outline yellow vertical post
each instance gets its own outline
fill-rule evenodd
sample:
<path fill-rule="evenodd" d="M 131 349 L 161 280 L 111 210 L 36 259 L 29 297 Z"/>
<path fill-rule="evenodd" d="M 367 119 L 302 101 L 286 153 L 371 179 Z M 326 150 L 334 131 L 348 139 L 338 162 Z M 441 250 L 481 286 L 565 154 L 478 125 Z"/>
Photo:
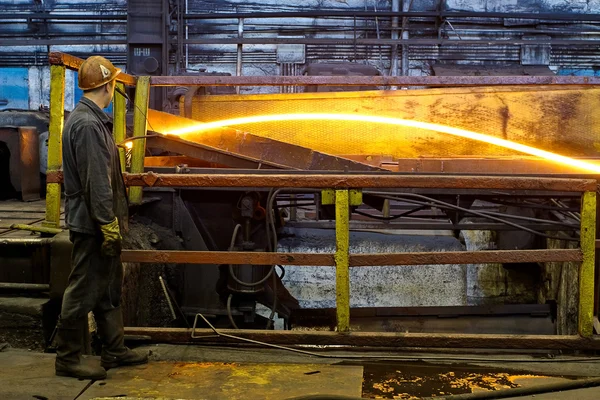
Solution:
<path fill-rule="evenodd" d="M 50 115 L 48 145 L 47 172 L 50 173 L 58 172 L 61 168 L 62 164 L 62 133 L 64 121 L 65 78 L 65 67 L 58 65 L 51 65 L 50 70 L 51 77 L 50 88 Z M 58 228 L 60 224 L 61 183 L 52 182 L 47 183 L 46 194 L 46 214 L 43 226 L 54 228 Z"/>
<path fill-rule="evenodd" d="M 596 219 L 596 192 L 585 192 L 582 197 L 580 236 L 580 242 L 583 255 L 583 261 L 581 262 L 579 274 L 579 316 L 578 318 L 579 334 L 584 337 L 589 337 L 593 335 L 594 288 L 595 259 Z"/>
<path fill-rule="evenodd" d="M 147 115 L 149 102 L 150 76 L 143 76 L 138 78 L 136 86 L 134 105 L 134 116 L 133 137 L 139 137 L 145 136 L 147 131 Z M 144 173 L 145 139 L 138 139 L 133 141 L 131 168 L 132 173 Z M 140 204 L 142 200 L 142 187 L 129 187 L 129 201 L 133 204 Z"/>
<path fill-rule="evenodd" d="M 122 142 L 125 140 L 126 124 L 126 99 L 118 93 L 115 93 L 113 104 L 113 135 L 117 144 Z M 125 151 L 123 148 L 119 148 L 119 153 L 122 172 L 125 171 Z M 126 90 L 123 83 L 117 82 L 116 85 L 122 91 Z"/>
<path fill-rule="evenodd" d="M 350 198 L 348 190 L 336 190 L 335 194 L 336 216 L 336 252 L 334 257 L 336 266 L 336 306 L 337 326 L 338 332 L 348 332 L 350 328 L 350 294 L 349 271 L 349 214 Z"/>

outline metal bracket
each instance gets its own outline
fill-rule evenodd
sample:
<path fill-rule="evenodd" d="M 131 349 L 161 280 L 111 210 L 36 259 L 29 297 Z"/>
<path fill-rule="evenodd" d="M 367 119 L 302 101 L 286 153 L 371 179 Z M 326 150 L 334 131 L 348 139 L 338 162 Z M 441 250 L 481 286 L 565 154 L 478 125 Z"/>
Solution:
<path fill-rule="evenodd" d="M 336 200 L 335 190 L 331 189 L 321 190 L 321 200 L 323 205 L 331 205 L 335 204 Z M 351 206 L 358 206 L 362 204 L 363 200 L 362 194 L 362 190 L 358 189 L 349 189 L 350 203 Z"/>

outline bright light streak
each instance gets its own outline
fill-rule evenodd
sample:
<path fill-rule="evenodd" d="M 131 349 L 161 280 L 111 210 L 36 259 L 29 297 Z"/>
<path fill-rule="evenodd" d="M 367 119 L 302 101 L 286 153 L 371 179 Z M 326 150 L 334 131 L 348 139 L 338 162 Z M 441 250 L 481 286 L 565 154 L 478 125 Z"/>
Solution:
<path fill-rule="evenodd" d="M 129 141 L 125 142 L 125 145 L 127 149 L 132 149 L 133 145 L 133 142 L 132 141 Z"/>
<path fill-rule="evenodd" d="M 511 141 L 480 133 L 438 124 L 396 118 L 366 115 L 349 114 L 307 113 L 305 114 L 282 114 L 264 115 L 236 118 L 204 123 L 164 132 L 165 134 L 182 135 L 231 126 L 248 124 L 270 122 L 315 120 L 330 121 L 354 121 L 393 125 L 429 130 L 466 138 L 514 150 L 523 153 L 539 157 L 572 167 L 575 167 L 596 173 L 600 173 L 600 165 L 596 165 L 586 162 Z"/>

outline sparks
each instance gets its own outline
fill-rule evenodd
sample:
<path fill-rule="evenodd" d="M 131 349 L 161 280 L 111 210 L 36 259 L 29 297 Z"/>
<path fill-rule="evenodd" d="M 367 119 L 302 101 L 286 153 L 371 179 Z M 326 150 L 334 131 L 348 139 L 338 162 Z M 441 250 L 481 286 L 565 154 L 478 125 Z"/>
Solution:
<path fill-rule="evenodd" d="M 353 114 L 345 114 L 310 113 L 306 114 L 285 114 L 263 115 L 237 118 L 197 124 L 187 127 L 163 132 L 172 135 L 182 135 L 231 126 L 269 122 L 312 120 L 341 121 L 354 121 L 403 126 L 434 131 L 479 141 L 514 150 L 523 153 L 539 157 L 572 167 L 575 167 L 595 173 L 600 173 L 600 165 L 596 165 L 580 160 L 575 159 L 522 144 L 488 135 L 443 125 L 396 118 Z"/>

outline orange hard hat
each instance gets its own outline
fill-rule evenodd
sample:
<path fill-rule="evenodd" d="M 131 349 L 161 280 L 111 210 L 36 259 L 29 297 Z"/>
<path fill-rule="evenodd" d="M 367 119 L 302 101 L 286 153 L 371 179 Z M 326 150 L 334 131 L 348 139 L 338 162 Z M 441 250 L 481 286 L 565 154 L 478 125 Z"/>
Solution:
<path fill-rule="evenodd" d="M 78 77 L 78 85 L 81 90 L 89 90 L 97 88 L 115 79 L 121 71 L 120 69 L 115 67 L 109 60 L 101 56 L 91 56 L 85 60 L 79 68 Z"/>

